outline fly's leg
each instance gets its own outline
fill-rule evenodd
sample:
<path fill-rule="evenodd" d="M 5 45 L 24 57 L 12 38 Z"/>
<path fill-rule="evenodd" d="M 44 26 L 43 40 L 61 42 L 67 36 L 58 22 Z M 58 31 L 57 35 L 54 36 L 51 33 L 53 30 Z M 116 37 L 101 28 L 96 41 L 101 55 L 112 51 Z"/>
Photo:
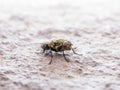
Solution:
<path fill-rule="evenodd" d="M 82 56 L 82 54 L 79 54 L 75 52 L 73 48 L 72 49 L 72 50 L 74 54 Z"/>
<path fill-rule="evenodd" d="M 70 62 L 66 57 L 64 52 L 63 50 L 63 55 L 64 59 L 68 62 Z"/>
<path fill-rule="evenodd" d="M 43 53 L 44 53 L 46 57 L 50 52 L 46 52 L 49 51 L 45 49 L 47 48 L 43 49 Z"/>
<path fill-rule="evenodd" d="M 43 53 L 47 52 L 45 51 L 47 50 L 43 49 Z"/>
<path fill-rule="evenodd" d="M 51 64 L 52 62 L 53 57 L 52 50 L 50 50 L 51 58 L 50 62 L 47 64 Z"/>

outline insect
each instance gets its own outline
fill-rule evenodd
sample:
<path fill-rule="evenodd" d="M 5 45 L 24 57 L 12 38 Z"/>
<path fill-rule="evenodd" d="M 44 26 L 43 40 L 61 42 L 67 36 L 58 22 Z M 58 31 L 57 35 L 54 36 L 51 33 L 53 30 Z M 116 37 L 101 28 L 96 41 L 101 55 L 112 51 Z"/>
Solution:
<path fill-rule="evenodd" d="M 57 39 L 53 40 L 49 41 L 51 42 L 43 43 L 41 45 L 42 50 L 43 48 L 43 53 L 47 53 L 46 52 L 48 49 L 51 56 L 51 59 L 49 63 L 47 64 L 51 64 L 53 59 L 53 55 L 52 51 L 57 52 L 62 52 L 65 60 L 68 62 L 70 61 L 66 58 L 64 51 L 68 50 L 72 50 L 74 54 L 81 55 L 77 53 L 76 53 L 72 47 L 72 43 L 70 41 L 63 39 Z"/>

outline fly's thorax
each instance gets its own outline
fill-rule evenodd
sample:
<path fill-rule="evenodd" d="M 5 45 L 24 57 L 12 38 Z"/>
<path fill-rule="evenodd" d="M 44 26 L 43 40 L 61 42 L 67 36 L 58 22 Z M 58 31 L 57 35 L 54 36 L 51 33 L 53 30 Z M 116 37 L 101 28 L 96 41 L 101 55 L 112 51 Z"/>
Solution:
<path fill-rule="evenodd" d="M 57 51 L 71 50 L 71 46 L 72 46 L 71 42 L 63 39 L 55 39 L 57 40 L 52 40 L 48 45 L 52 50 Z"/>
<path fill-rule="evenodd" d="M 47 45 L 54 51 L 60 51 L 61 46 L 62 44 L 58 42 L 54 41 L 52 41 Z"/>
<path fill-rule="evenodd" d="M 57 40 L 52 40 L 49 44 L 49 46 L 54 48 L 57 47 L 62 46 L 64 41 L 63 39 L 55 39 Z"/>

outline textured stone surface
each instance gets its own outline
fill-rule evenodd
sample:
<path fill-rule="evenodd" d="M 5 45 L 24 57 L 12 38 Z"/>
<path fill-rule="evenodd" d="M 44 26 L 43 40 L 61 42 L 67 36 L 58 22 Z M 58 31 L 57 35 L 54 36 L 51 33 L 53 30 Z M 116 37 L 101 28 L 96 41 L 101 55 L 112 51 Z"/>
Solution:
<path fill-rule="evenodd" d="M 32 11 L 34 13 L 26 13 L 28 14 L 20 13 L 12 14 L 0 19 L 0 90 L 120 90 L 120 12 L 115 13 L 111 12 L 108 16 L 99 16 L 99 14 L 94 14 L 89 12 L 85 13 L 79 11 L 80 7 L 68 6 L 65 4 L 60 4 L 60 6 L 54 5 L 48 8 L 40 9 L 41 12 L 37 13 Z M 52 65 L 47 65 L 50 60 L 50 55 L 46 56 L 41 53 L 40 42 L 48 41 L 53 38 L 61 38 L 61 37 L 71 41 L 73 43 L 73 47 L 76 47 L 75 51 L 83 55 L 84 56 L 78 56 L 73 54 L 72 51 L 67 51 L 66 54 L 70 61 L 68 64 L 61 55 L 57 54 L 54 55 Z"/>

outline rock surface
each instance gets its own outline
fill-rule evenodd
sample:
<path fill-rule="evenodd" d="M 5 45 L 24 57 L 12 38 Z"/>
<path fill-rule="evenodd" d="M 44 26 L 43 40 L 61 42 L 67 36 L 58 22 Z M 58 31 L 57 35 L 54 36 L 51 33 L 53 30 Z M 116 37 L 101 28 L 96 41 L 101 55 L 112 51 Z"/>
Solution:
<path fill-rule="evenodd" d="M 16 14 L 11 13 L 3 18 L 0 19 L 0 90 L 120 90 L 120 12 L 112 13 L 107 16 L 100 15 L 96 13 L 90 12 L 85 13 L 80 11 L 80 7 L 76 7 L 67 5 L 62 3 L 63 4 L 50 6 L 47 8 L 39 8 L 40 12 L 34 11 L 26 13 L 28 14 L 20 13 L 14 13 Z M 66 62 L 61 54 L 54 54 L 53 61 L 51 65 L 47 65 L 50 60 L 50 55 L 46 56 L 40 53 L 43 51 L 40 47 L 40 43 L 50 40 L 54 38 L 64 38 L 72 42 L 76 52 L 82 54 L 82 56 L 73 55 L 72 51 L 66 51 L 66 55 L 70 60 L 69 64 Z"/>

